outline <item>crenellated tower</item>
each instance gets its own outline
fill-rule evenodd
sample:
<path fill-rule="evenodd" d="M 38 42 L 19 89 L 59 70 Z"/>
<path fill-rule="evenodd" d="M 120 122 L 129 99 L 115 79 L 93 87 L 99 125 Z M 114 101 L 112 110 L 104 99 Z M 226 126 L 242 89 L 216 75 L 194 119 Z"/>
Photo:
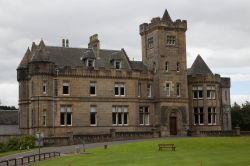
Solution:
<path fill-rule="evenodd" d="M 158 113 L 159 115 L 158 120 L 161 126 L 166 126 L 166 130 L 173 134 L 181 134 L 185 127 L 184 126 L 188 124 L 188 112 L 188 106 L 187 75 L 186 52 L 186 40 L 185 33 L 187 29 L 187 24 L 186 20 L 179 20 L 173 21 L 169 15 L 166 9 L 162 17 L 163 18 L 157 17 L 152 19 L 150 23 L 144 23 L 140 25 L 140 31 L 142 47 L 142 61 L 150 70 L 154 72 L 154 94 L 157 104 L 155 109 L 159 111 Z M 174 122 L 177 131 L 173 133 L 170 131 L 171 125 L 170 126 L 171 120 L 171 111 L 176 118 L 176 122 Z M 179 123 L 178 118 L 182 118 L 184 119 L 183 123 Z M 166 132 L 167 136 L 169 133 Z"/>

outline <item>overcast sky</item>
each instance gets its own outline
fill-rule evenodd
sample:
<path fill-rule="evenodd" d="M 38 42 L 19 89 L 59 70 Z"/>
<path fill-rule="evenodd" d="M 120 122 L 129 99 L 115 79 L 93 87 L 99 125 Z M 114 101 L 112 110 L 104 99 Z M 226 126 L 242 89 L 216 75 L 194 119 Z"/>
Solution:
<path fill-rule="evenodd" d="M 180 19 L 184 19 L 188 21 L 187 42 L 187 53 L 188 67 L 190 67 L 197 55 L 200 54 L 214 73 L 218 73 L 224 76 L 230 76 L 232 81 L 231 96 L 232 102 L 236 101 L 241 103 L 250 99 L 250 0 L 69 0 L 0 0 L 0 98 L 2 105 L 18 105 L 18 84 L 16 80 L 16 69 L 27 49 L 34 40 L 37 44 L 42 38 L 46 45 L 61 46 L 61 38 L 69 38 L 71 47 L 87 47 L 89 36 L 95 33 L 99 33 L 99 38 L 101 42 L 101 48 L 112 49 L 125 49 L 130 59 L 141 60 L 141 50 L 139 30 L 139 25 L 144 22 L 150 22 L 151 18 L 163 15 L 166 8 L 173 20 Z"/>

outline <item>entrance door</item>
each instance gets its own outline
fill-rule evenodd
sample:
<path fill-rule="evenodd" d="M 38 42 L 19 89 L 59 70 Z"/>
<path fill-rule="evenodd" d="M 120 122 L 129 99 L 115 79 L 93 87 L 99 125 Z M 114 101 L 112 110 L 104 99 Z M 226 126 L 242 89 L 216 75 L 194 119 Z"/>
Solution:
<path fill-rule="evenodd" d="M 170 117 L 170 135 L 177 135 L 177 130 L 176 117 Z"/>

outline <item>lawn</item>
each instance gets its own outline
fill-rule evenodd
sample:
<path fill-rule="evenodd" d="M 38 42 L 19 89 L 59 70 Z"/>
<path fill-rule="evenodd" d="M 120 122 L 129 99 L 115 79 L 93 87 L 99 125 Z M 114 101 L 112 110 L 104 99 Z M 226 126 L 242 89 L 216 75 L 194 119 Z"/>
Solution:
<path fill-rule="evenodd" d="M 32 151 L 35 149 L 31 149 L 29 150 L 19 150 L 4 152 L 0 153 L 0 157 L 2 157 L 15 154 L 27 152 Z"/>
<path fill-rule="evenodd" d="M 155 141 L 148 141 L 118 145 L 109 146 L 106 150 L 103 148 L 87 149 L 87 154 L 72 155 L 49 160 L 34 164 L 37 166 L 70 166 L 118 166 L 166 166 L 166 165 L 200 166 L 245 166 L 250 165 L 250 137 L 204 137 L 200 138 L 168 138 Z M 166 150 L 158 151 L 158 143 L 174 143 L 176 146 L 176 151 Z"/>

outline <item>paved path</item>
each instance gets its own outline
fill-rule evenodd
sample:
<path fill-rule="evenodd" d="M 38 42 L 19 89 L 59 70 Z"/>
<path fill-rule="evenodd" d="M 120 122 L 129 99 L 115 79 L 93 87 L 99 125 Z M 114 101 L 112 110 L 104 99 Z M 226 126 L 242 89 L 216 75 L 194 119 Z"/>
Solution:
<path fill-rule="evenodd" d="M 143 139 L 131 140 L 117 141 L 109 142 L 95 143 L 85 144 L 85 149 L 87 149 L 99 147 L 104 147 L 104 145 L 108 145 L 124 144 L 136 142 L 150 141 L 164 139 L 172 139 L 181 138 L 179 137 L 168 137 L 166 138 L 157 138 Z M 66 154 L 75 153 L 76 147 L 78 147 L 82 148 L 83 147 L 82 143 L 81 145 L 59 146 L 61 147 L 47 147 L 41 148 L 41 153 L 47 152 L 51 152 L 55 151 L 57 152 L 61 152 L 62 155 Z M 32 151 L 15 154 L 2 157 L 0 157 L 0 161 L 6 160 L 9 159 L 21 157 L 25 156 L 39 153 L 37 148 L 36 150 L 32 150 Z"/>

